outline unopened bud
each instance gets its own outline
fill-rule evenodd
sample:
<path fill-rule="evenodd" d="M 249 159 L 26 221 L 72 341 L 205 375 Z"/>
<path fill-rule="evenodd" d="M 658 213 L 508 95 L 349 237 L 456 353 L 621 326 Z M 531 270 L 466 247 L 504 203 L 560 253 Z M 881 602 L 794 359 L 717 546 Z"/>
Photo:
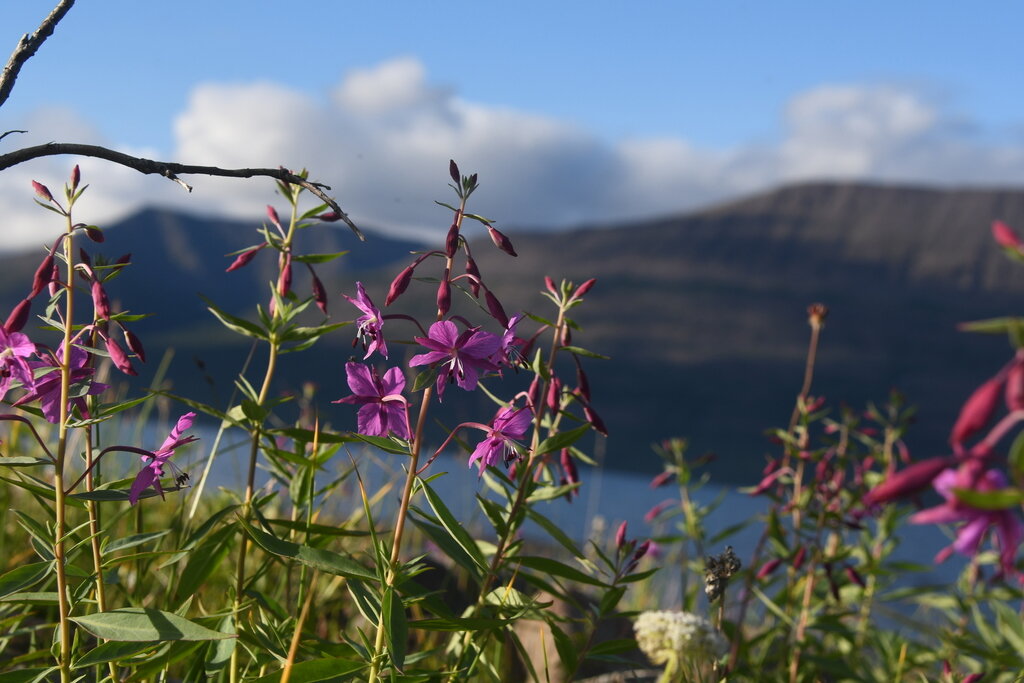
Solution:
<path fill-rule="evenodd" d="M 806 556 L 806 546 L 801 545 L 797 550 L 793 558 L 792 562 L 792 566 L 795 571 L 799 571 L 804 563 Z"/>
<path fill-rule="evenodd" d="M 399 273 L 399 274 L 391 283 L 388 294 L 385 300 L 385 306 L 390 306 L 407 288 L 411 280 L 414 270 L 414 266 L 408 266 Z"/>
<path fill-rule="evenodd" d="M 489 289 L 485 293 L 485 302 L 490 313 L 499 324 L 503 327 L 508 327 L 508 318 L 500 302 Z"/>
<path fill-rule="evenodd" d="M 326 212 L 315 217 L 324 222 L 335 222 L 341 220 L 342 217 L 341 214 L 335 211 Z"/>
<path fill-rule="evenodd" d="M 471 276 L 469 279 L 469 287 L 474 297 L 479 297 L 479 293 L 481 285 L 481 277 L 480 272 L 474 260 L 471 256 L 467 256 L 465 270 L 467 274 Z"/>
<path fill-rule="evenodd" d="M 1024 410 L 1024 359 L 1018 359 L 1011 367 L 1007 375 L 1005 390 L 1005 396 L 1006 406 L 1009 411 Z"/>
<path fill-rule="evenodd" d="M 292 278 L 292 263 L 290 254 L 285 255 L 284 265 L 280 274 L 278 286 L 278 292 L 281 297 L 285 297 L 291 290 Z"/>
<path fill-rule="evenodd" d="M 503 251 L 514 257 L 517 255 L 508 237 L 498 230 L 489 225 L 487 225 L 490 237 L 496 246 Z"/>
<path fill-rule="evenodd" d="M 105 236 L 102 230 L 95 226 L 86 226 L 85 231 L 88 238 L 95 243 L 103 243 L 105 240 Z"/>
<path fill-rule="evenodd" d="M 598 432 L 604 436 L 608 437 L 608 432 L 604 422 L 596 412 L 586 403 L 583 408 L 586 419 L 590 422 L 592 427 Z"/>
<path fill-rule="evenodd" d="M 560 410 L 561 396 L 561 381 L 556 377 L 552 377 L 548 386 L 548 391 L 545 399 L 548 410 L 552 413 L 556 413 Z"/>
<path fill-rule="evenodd" d="M 577 371 L 577 383 L 579 393 L 589 402 L 591 398 L 590 388 L 588 379 L 577 356 L 573 356 L 576 363 Z"/>
<path fill-rule="evenodd" d="M 32 186 L 36 194 L 43 199 L 50 202 L 54 202 L 54 198 L 48 188 L 44 185 L 34 180 L 31 180 Z"/>
<path fill-rule="evenodd" d="M 312 289 L 316 305 L 321 310 L 324 315 L 328 314 L 327 305 L 327 296 L 326 291 L 321 281 L 310 266 L 310 272 L 312 280 Z"/>
<path fill-rule="evenodd" d="M 1017 249 L 1021 248 L 1021 241 L 1017 235 L 1007 224 L 999 220 L 992 222 L 992 236 L 997 243 L 1004 248 Z"/>
<path fill-rule="evenodd" d="M 984 428 L 996 411 L 1004 385 L 1002 377 L 996 376 L 979 386 L 965 402 L 952 429 L 949 442 L 956 448 L 966 440 Z"/>
<path fill-rule="evenodd" d="M 781 559 L 776 557 L 769 560 L 761 566 L 756 575 L 756 580 L 763 580 L 775 571 L 781 563 Z"/>
<path fill-rule="evenodd" d="M 618 528 L 616 534 L 615 538 L 615 542 L 616 548 L 620 549 L 624 546 L 626 541 L 627 523 L 626 521 L 623 521 Z"/>
<path fill-rule="evenodd" d="M 667 484 L 675 478 L 675 473 L 671 471 L 664 471 L 653 478 L 650 483 L 650 488 L 655 489 Z"/>
<path fill-rule="evenodd" d="M 141 362 L 145 362 L 145 351 L 141 340 L 132 332 L 126 328 L 122 328 L 124 334 L 125 342 L 129 350 L 137 356 Z"/>
<path fill-rule="evenodd" d="M 450 160 L 449 171 L 451 178 L 457 185 L 460 181 L 460 174 L 458 166 L 454 160 Z"/>
<path fill-rule="evenodd" d="M 33 298 L 39 294 L 52 280 L 54 271 L 55 261 L 52 251 L 46 256 L 37 269 L 34 275 L 32 288 L 28 298 Z"/>
<path fill-rule="evenodd" d="M 93 280 L 91 287 L 91 292 L 94 308 L 96 318 L 102 320 L 110 320 L 110 308 L 108 298 L 104 288 L 99 280 Z"/>
<path fill-rule="evenodd" d="M 457 222 L 453 222 L 446 236 L 445 249 L 445 253 L 448 258 L 453 258 L 458 249 L 459 241 L 459 226 Z"/>
<path fill-rule="evenodd" d="M 278 228 L 279 230 L 283 229 L 277 212 L 275 208 L 271 205 L 267 205 L 266 209 L 267 211 L 267 215 L 272 224 Z"/>
<path fill-rule="evenodd" d="M 76 190 L 80 182 L 81 176 L 80 167 L 76 164 L 73 168 L 70 177 L 70 187 L 73 193 Z"/>
<path fill-rule="evenodd" d="M 845 566 L 845 572 L 850 581 L 854 583 L 863 589 L 866 585 L 862 577 L 854 568 L 850 566 Z"/>
<path fill-rule="evenodd" d="M 107 337 L 105 340 L 106 344 L 106 348 L 114 364 L 119 370 L 128 375 L 133 376 L 138 374 L 133 368 L 127 356 L 123 350 L 114 339 Z"/>
<path fill-rule="evenodd" d="M 451 301 L 451 288 L 448 269 L 446 269 L 438 288 L 436 300 L 438 311 L 438 316 L 445 317 L 450 309 Z"/>
<path fill-rule="evenodd" d="M 527 394 L 529 404 L 534 411 L 536 411 L 540 403 L 541 397 L 540 395 L 542 390 L 541 379 L 540 375 L 535 375 L 529 387 Z"/>
<path fill-rule="evenodd" d="M 553 295 L 557 297 L 559 293 L 553 280 L 549 276 L 545 276 L 544 279 L 546 289 Z"/>
<path fill-rule="evenodd" d="M 581 298 L 587 294 L 592 288 L 596 282 L 596 278 L 591 278 L 580 285 L 575 291 L 572 296 L 573 299 L 577 299 Z"/>
<path fill-rule="evenodd" d="M 571 484 L 579 482 L 578 470 L 577 470 L 575 462 L 568 448 L 564 448 L 560 454 L 560 463 L 565 473 L 567 482 Z"/>
<path fill-rule="evenodd" d="M 14 308 L 4 324 L 4 330 L 9 334 L 15 332 L 19 332 L 27 322 L 31 307 L 31 300 L 25 299 L 18 304 Z"/>

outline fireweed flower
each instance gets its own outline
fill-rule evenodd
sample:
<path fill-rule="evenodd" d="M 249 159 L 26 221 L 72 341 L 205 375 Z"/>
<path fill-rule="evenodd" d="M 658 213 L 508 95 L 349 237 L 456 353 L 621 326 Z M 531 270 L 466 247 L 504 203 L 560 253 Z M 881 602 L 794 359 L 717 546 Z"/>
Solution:
<path fill-rule="evenodd" d="M 31 342 L 25 334 L 18 332 L 8 333 L 4 328 L 0 327 L 0 398 L 5 396 L 13 380 L 19 380 L 25 388 L 31 388 L 33 381 L 33 374 L 27 360 L 36 350 L 35 344 Z"/>
<path fill-rule="evenodd" d="M 1018 548 L 1024 538 L 1024 525 L 1012 509 L 979 509 L 957 499 L 953 489 L 968 489 L 979 492 L 988 492 L 1005 488 L 1008 484 L 1006 477 L 998 470 L 988 470 L 980 475 L 976 474 L 977 466 L 972 462 L 957 469 L 946 469 L 935 478 L 934 488 L 946 500 L 943 504 L 920 511 L 910 517 L 910 522 L 918 524 L 945 524 L 957 522 L 967 522 L 957 530 L 956 538 L 952 544 L 938 553 L 934 561 L 942 562 L 954 552 L 973 557 L 977 554 L 981 543 L 987 531 L 993 529 L 1000 552 L 1000 564 L 1004 575 L 1012 576 L 1016 574 L 1015 561 Z"/>
<path fill-rule="evenodd" d="M 18 406 L 39 401 L 45 419 L 56 425 L 60 419 L 61 374 L 57 360 L 50 352 L 42 355 L 41 360 L 28 362 L 35 378 L 29 393 L 18 400 L 14 405 Z M 90 355 L 81 348 L 72 347 L 70 357 L 70 377 L 72 386 L 71 397 L 68 401 L 68 412 L 77 407 L 83 416 L 89 415 L 86 406 L 85 395 L 96 395 L 107 389 L 107 384 L 91 381 L 94 370 L 86 366 Z"/>
<path fill-rule="evenodd" d="M 411 367 L 439 363 L 436 389 L 440 400 L 446 383 L 450 381 L 455 383 L 464 390 L 471 391 L 475 389 L 481 372 L 495 371 L 499 366 L 491 359 L 499 350 L 501 343 L 500 338 L 493 334 L 476 328 L 469 328 L 460 334 L 455 324 L 450 321 L 440 321 L 431 325 L 427 338 L 419 337 L 413 339 L 430 350 L 426 353 L 416 355 L 408 362 Z"/>
<path fill-rule="evenodd" d="M 199 437 L 192 436 L 182 437 L 183 432 L 190 429 L 196 416 L 195 412 L 189 412 L 180 417 L 178 421 L 159 449 L 150 455 L 141 456 L 143 466 L 133 482 L 129 492 L 129 500 L 131 505 L 135 505 L 144 491 L 151 487 L 163 497 L 164 493 L 160 481 L 165 474 L 164 469 L 176 448 L 194 441 Z"/>
<path fill-rule="evenodd" d="M 486 438 L 479 442 L 468 461 L 470 466 L 479 461 L 481 471 L 487 467 L 502 461 L 507 465 L 519 456 L 517 439 L 521 439 L 525 434 L 531 423 L 532 415 L 525 407 L 517 409 L 501 407 L 492 421 Z M 470 425 L 479 428 L 484 425 Z"/>
<path fill-rule="evenodd" d="M 518 313 L 510 317 L 500 340 L 500 345 L 498 351 L 491 359 L 496 365 L 508 365 L 513 366 L 522 358 L 520 350 L 524 343 L 524 341 L 516 336 L 516 327 L 520 321 L 524 318 L 524 314 Z"/>
<path fill-rule="evenodd" d="M 358 327 L 357 332 L 357 339 L 361 339 L 366 350 L 364 360 L 370 356 L 374 351 L 379 351 L 384 358 L 388 359 L 388 352 L 382 332 L 383 319 L 380 311 L 369 298 L 361 282 L 357 282 L 357 296 L 353 298 L 343 294 L 345 298 L 363 313 L 356 321 Z"/>
<path fill-rule="evenodd" d="M 411 439 L 406 410 L 406 400 L 402 395 L 405 385 L 405 378 L 400 368 L 390 368 L 381 378 L 374 369 L 357 362 L 348 362 L 346 366 L 347 381 L 353 395 L 332 402 L 361 405 L 357 415 L 357 431 L 363 435 L 387 437 L 390 432 L 403 439 Z"/>

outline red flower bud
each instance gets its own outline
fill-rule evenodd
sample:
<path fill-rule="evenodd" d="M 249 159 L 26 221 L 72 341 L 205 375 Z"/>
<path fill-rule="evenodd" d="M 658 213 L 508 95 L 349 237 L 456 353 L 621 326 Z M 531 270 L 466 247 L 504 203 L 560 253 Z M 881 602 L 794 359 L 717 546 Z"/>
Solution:
<path fill-rule="evenodd" d="M 449 171 L 451 177 L 456 184 L 460 183 L 460 174 L 458 166 L 454 160 L 450 160 Z"/>
<path fill-rule="evenodd" d="M 385 301 L 385 306 L 390 306 L 407 288 L 411 280 L 414 270 L 414 266 L 408 266 L 400 272 L 398 276 L 391 283 L 388 294 Z"/>
<path fill-rule="evenodd" d="M 591 278 L 580 285 L 573 294 L 572 297 L 574 299 L 578 299 L 586 295 L 592 288 L 596 282 L 596 278 Z"/>
<path fill-rule="evenodd" d="M 803 564 L 806 557 L 806 546 L 800 546 L 794 555 L 792 562 L 792 566 L 795 571 L 799 571 Z"/>
<path fill-rule="evenodd" d="M 54 200 L 52 194 L 46 186 L 34 180 L 31 180 L 32 186 L 36 194 L 41 198 L 52 203 Z"/>
<path fill-rule="evenodd" d="M 568 448 L 561 449 L 560 458 L 560 462 L 562 467 L 565 472 L 568 483 L 573 484 L 579 482 L 578 471 L 573 458 Z"/>
<path fill-rule="evenodd" d="M 503 251 L 514 257 L 517 255 L 508 237 L 496 229 L 489 225 L 487 225 L 490 237 L 496 246 Z"/>
<path fill-rule="evenodd" d="M 585 404 L 583 408 L 586 419 L 590 422 L 592 427 L 598 432 L 604 436 L 608 437 L 608 432 L 604 422 L 600 417 L 590 406 Z"/>
<path fill-rule="evenodd" d="M 85 228 L 86 234 L 90 240 L 96 243 L 103 243 L 105 240 L 105 236 L 102 230 L 95 226 L 86 226 Z"/>
<path fill-rule="evenodd" d="M 91 287 L 91 292 L 94 308 L 96 318 L 102 320 L 110 320 L 110 310 L 109 301 L 106 293 L 99 280 L 93 280 Z"/>
<path fill-rule="evenodd" d="M 32 288 L 28 298 L 33 298 L 39 294 L 52 280 L 55 269 L 55 259 L 52 252 L 46 256 L 37 269 L 34 275 Z"/>
<path fill-rule="evenodd" d="M 639 545 L 629 563 L 627 566 L 627 572 L 633 570 L 641 559 L 648 553 L 652 546 L 652 542 L 648 539 Z"/>
<path fill-rule="evenodd" d="M 983 429 L 996 411 L 1003 388 L 1004 380 L 1001 376 L 997 376 L 984 383 L 974 391 L 963 406 L 951 432 L 950 442 L 956 449 L 964 441 Z"/>
<path fill-rule="evenodd" d="M 278 214 L 275 208 L 268 204 L 266 208 L 267 212 L 267 215 L 272 224 L 280 230 L 283 230 L 280 221 Z"/>
<path fill-rule="evenodd" d="M 667 484 L 675 478 L 675 473 L 671 471 L 664 471 L 653 478 L 650 483 L 650 488 L 655 489 Z"/>
<path fill-rule="evenodd" d="M 553 280 L 549 276 L 545 276 L 544 279 L 546 289 L 553 295 L 557 297 L 558 295 L 558 291 Z"/>
<path fill-rule="evenodd" d="M 644 514 L 644 521 L 650 524 L 665 510 L 676 503 L 672 500 L 662 501 L 651 508 Z"/>
<path fill-rule="evenodd" d="M 444 317 L 449 312 L 451 304 L 451 287 L 449 279 L 449 271 L 446 269 L 444 276 L 439 284 L 437 292 L 436 300 L 439 316 Z"/>
<path fill-rule="evenodd" d="M 756 580 L 763 580 L 775 571 L 781 563 L 781 559 L 776 557 L 769 560 L 763 564 L 756 574 Z"/>
<path fill-rule="evenodd" d="M 459 243 L 459 226 L 457 222 L 453 222 L 446 236 L 445 253 L 448 258 L 452 258 L 457 251 Z"/>
<path fill-rule="evenodd" d="M 1017 249 L 1021 247 L 1021 241 L 1017 235 L 1007 224 L 999 220 L 995 220 L 992 224 L 991 228 L 993 237 L 1000 246 L 1007 248 Z"/>
<path fill-rule="evenodd" d="M 309 268 L 312 280 L 312 289 L 316 305 L 325 316 L 328 312 L 327 307 L 327 297 L 325 289 L 322 282 L 315 273 L 311 267 Z"/>
<path fill-rule="evenodd" d="M 478 298 L 481 285 L 481 275 L 476 263 L 471 256 L 467 256 L 465 270 L 467 274 L 471 276 L 469 279 L 469 285 L 472 295 Z"/>
<path fill-rule="evenodd" d="M 128 375 L 133 376 L 138 374 L 133 368 L 126 354 L 117 342 L 108 336 L 105 340 L 107 350 L 114 364 L 119 370 Z"/>
<path fill-rule="evenodd" d="M 225 272 L 230 272 L 242 268 L 250 262 L 260 250 L 267 246 L 267 243 L 264 243 L 249 249 L 238 254 L 232 263 L 226 268 Z"/>
<path fill-rule="evenodd" d="M 19 332 L 27 322 L 31 307 L 31 301 L 28 299 L 24 299 L 13 309 L 4 324 L 4 328 L 7 333 Z"/>
<path fill-rule="evenodd" d="M 48 292 L 51 297 L 55 295 L 60 286 L 59 278 L 60 274 L 59 269 L 56 263 L 54 263 L 52 268 L 49 282 L 47 286 Z"/>
<path fill-rule="evenodd" d="M 326 212 L 315 217 L 324 222 L 335 222 L 341 220 L 342 216 L 338 212 L 333 211 L 329 212 Z"/>
<path fill-rule="evenodd" d="M 145 362 L 145 351 L 141 340 L 132 332 L 126 328 L 122 328 L 124 334 L 125 342 L 129 350 L 137 356 L 141 362 Z"/>
<path fill-rule="evenodd" d="M 967 675 L 963 678 L 962 683 L 978 683 L 984 677 L 984 672 L 980 672 Z"/>
<path fill-rule="evenodd" d="M 508 327 L 508 318 L 500 302 L 489 289 L 485 293 L 485 301 L 488 309 L 493 318 L 503 327 Z"/>
<path fill-rule="evenodd" d="M 864 504 L 871 505 L 885 503 L 900 498 L 912 495 L 928 487 L 932 482 L 943 470 L 956 464 L 957 460 L 953 457 L 936 457 L 917 462 L 891 475 L 883 482 L 866 493 L 863 498 Z"/>
<path fill-rule="evenodd" d="M 284 265 L 279 276 L 278 293 L 283 297 L 287 295 L 291 290 L 292 278 L 292 263 L 290 254 L 286 254 L 284 260 Z"/>
<path fill-rule="evenodd" d="M 540 395 L 541 389 L 541 378 L 539 375 L 535 375 L 531 383 L 527 392 L 527 399 L 532 410 L 536 411 L 541 399 Z"/>
<path fill-rule="evenodd" d="M 79 165 L 76 164 L 73 168 L 70 177 L 70 186 L 73 193 L 76 190 L 80 182 L 81 174 L 80 170 Z"/>
<path fill-rule="evenodd" d="M 615 542 L 616 548 L 622 548 L 626 541 L 627 522 L 623 521 L 618 528 L 616 534 L 615 538 Z"/>
<path fill-rule="evenodd" d="M 863 589 L 866 585 L 863 579 L 860 575 L 854 568 L 850 566 L 845 566 L 845 572 L 850 581 L 858 586 Z"/>
<path fill-rule="evenodd" d="M 560 409 L 561 397 L 561 381 L 556 377 L 552 377 L 548 386 L 548 391 L 545 399 L 548 410 L 553 413 L 557 413 Z"/>

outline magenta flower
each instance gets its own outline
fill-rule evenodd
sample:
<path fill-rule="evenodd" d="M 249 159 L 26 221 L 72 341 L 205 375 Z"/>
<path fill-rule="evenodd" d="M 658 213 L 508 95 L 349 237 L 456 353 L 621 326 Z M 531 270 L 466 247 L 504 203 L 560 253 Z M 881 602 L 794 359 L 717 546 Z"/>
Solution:
<path fill-rule="evenodd" d="M 439 363 L 436 387 L 439 398 L 443 395 L 445 384 L 451 380 L 464 390 L 471 391 L 475 389 L 481 373 L 495 370 L 499 368 L 492 358 L 501 347 L 501 339 L 494 334 L 475 328 L 469 328 L 460 334 L 455 324 L 450 321 L 442 321 L 432 324 L 428 332 L 428 338 L 415 337 L 416 341 L 431 350 L 426 353 L 413 356 L 409 363 L 411 367 Z"/>
<path fill-rule="evenodd" d="M 358 325 L 357 334 L 357 339 L 361 339 L 366 350 L 364 360 L 370 356 L 374 351 L 379 351 L 384 358 L 388 359 L 388 352 L 382 332 L 383 319 L 380 311 L 369 298 L 361 282 L 357 282 L 357 295 L 354 299 L 346 295 L 341 295 L 364 313 L 355 321 Z"/>
<path fill-rule="evenodd" d="M 516 336 L 516 326 L 524 318 L 524 314 L 518 313 L 510 318 L 507 323 L 506 328 L 500 339 L 500 345 L 498 351 L 492 359 L 496 364 L 503 365 L 515 365 L 522 357 L 521 348 L 525 345 L 525 341 Z"/>
<path fill-rule="evenodd" d="M 507 465 L 518 457 L 520 445 L 516 441 L 524 436 L 532 420 L 531 414 L 525 407 L 517 409 L 502 407 L 497 413 L 489 428 L 479 424 L 469 423 L 465 424 L 487 431 L 487 437 L 478 444 L 468 460 L 470 466 L 479 461 L 481 470 L 500 461 Z"/>
<path fill-rule="evenodd" d="M 333 402 L 362 405 L 357 414 L 357 428 L 359 433 L 370 436 L 387 437 L 390 431 L 402 439 L 410 439 L 411 435 L 406 408 L 406 399 L 402 395 L 405 385 L 405 379 L 400 368 L 392 368 L 386 371 L 382 379 L 375 370 L 357 362 L 347 362 L 346 367 L 347 382 L 353 394 Z"/>
<path fill-rule="evenodd" d="M 14 403 L 15 407 L 39 401 L 44 417 L 50 422 L 56 424 L 60 419 L 61 376 L 58 363 L 51 353 L 42 354 L 41 360 L 27 362 L 35 377 L 30 392 Z M 91 381 L 94 370 L 86 366 L 90 355 L 81 348 L 72 347 L 70 357 L 70 377 L 72 386 L 71 397 L 68 401 L 68 412 L 77 407 L 83 416 L 88 416 L 85 396 L 98 394 L 107 389 L 107 384 Z"/>
<path fill-rule="evenodd" d="M 973 557 L 978 551 L 983 538 L 990 528 L 994 531 L 995 539 L 1000 551 L 1000 563 L 1004 575 L 1016 575 L 1015 561 L 1018 548 L 1024 536 L 1024 525 L 1012 509 L 985 509 L 975 508 L 955 497 L 954 489 L 968 489 L 980 492 L 986 492 L 1005 488 L 1008 483 L 1006 477 L 998 470 L 989 470 L 978 475 L 978 466 L 974 460 L 957 469 L 947 469 L 935 478 L 934 487 L 945 500 L 943 504 L 920 511 L 910 517 L 911 523 L 924 524 L 945 524 L 957 522 L 966 522 L 958 529 L 954 543 L 939 552 L 934 560 L 941 563 L 954 552 Z"/>
<path fill-rule="evenodd" d="M 159 449 L 150 455 L 142 455 L 143 467 L 138 474 L 132 484 L 129 493 L 129 500 L 131 505 L 135 505 L 144 491 L 151 487 L 163 498 L 164 494 L 160 481 L 164 474 L 164 465 L 169 463 L 169 458 L 173 455 L 176 448 L 194 441 L 199 437 L 189 436 L 182 438 L 181 434 L 192 426 L 196 413 L 190 412 L 180 417 L 178 421 Z"/>
<path fill-rule="evenodd" d="M 4 328 L 0 326 L 0 399 L 5 396 L 13 380 L 17 379 L 26 388 L 31 388 L 33 381 L 32 371 L 26 359 L 35 352 L 36 347 L 25 334 L 18 332 L 8 333 Z"/>

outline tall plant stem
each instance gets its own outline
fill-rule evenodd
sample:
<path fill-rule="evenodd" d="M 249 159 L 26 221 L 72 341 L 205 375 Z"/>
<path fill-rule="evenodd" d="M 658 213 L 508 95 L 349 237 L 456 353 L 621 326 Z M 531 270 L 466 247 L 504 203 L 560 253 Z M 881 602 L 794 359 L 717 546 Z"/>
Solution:
<path fill-rule="evenodd" d="M 74 312 L 74 270 L 73 227 L 70 212 L 66 212 L 66 236 L 63 242 L 67 271 L 65 289 L 64 332 L 61 348 L 62 352 L 59 367 L 61 378 L 59 413 L 58 444 L 54 476 L 55 498 L 55 533 L 54 551 L 57 580 L 59 615 L 59 664 L 61 683 L 68 683 L 71 679 L 70 659 L 71 655 L 71 626 L 65 551 L 66 513 L 66 497 L 64 489 L 64 477 L 68 446 L 68 401 L 70 393 L 71 358 Z"/>
<path fill-rule="evenodd" d="M 100 527 L 99 508 L 95 501 L 89 500 L 86 505 L 89 518 L 90 541 L 94 571 L 96 575 L 95 586 L 97 608 L 98 612 L 107 612 L 106 594 L 103 573 L 103 560 L 100 545 Z M 92 426 L 86 426 L 86 464 L 87 468 L 85 481 L 87 491 L 91 492 L 95 490 L 95 478 L 94 473 L 99 464 L 94 459 Z M 115 663 L 111 662 L 108 665 L 112 680 L 117 681 L 117 671 Z"/>

